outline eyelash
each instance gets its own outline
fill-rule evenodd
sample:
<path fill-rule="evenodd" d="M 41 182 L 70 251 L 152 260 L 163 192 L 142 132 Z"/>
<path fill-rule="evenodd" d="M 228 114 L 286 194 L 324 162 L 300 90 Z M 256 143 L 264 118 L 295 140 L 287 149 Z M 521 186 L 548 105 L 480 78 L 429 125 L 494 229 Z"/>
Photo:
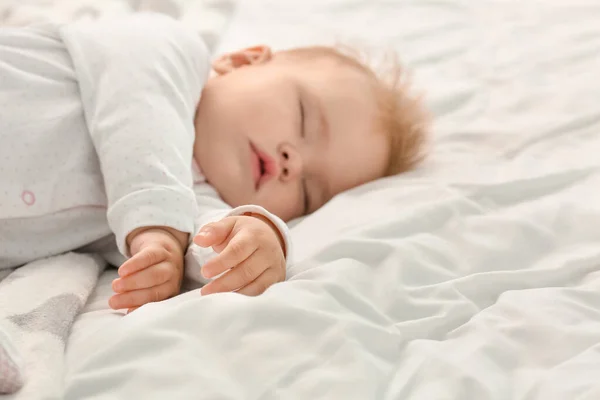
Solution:
<path fill-rule="evenodd" d="M 301 137 L 304 137 L 305 135 L 305 125 L 304 106 L 302 101 L 300 101 L 300 131 Z"/>
<path fill-rule="evenodd" d="M 302 189 L 304 201 L 304 215 L 308 214 L 309 206 L 309 200 L 307 188 L 305 179 L 303 177 L 302 182 Z M 302 101 L 300 101 L 300 133 L 301 137 L 305 138 L 305 123 L 304 106 Z"/>
<path fill-rule="evenodd" d="M 304 198 L 304 213 L 305 215 L 308 214 L 309 206 L 309 199 L 306 185 L 306 181 L 303 179 L 302 178 L 302 183 Z"/>

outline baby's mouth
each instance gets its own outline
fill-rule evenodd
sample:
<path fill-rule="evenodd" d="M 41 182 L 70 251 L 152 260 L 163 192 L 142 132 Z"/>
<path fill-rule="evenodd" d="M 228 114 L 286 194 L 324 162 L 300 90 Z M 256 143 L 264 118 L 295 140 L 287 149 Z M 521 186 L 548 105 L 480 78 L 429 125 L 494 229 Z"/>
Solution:
<path fill-rule="evenodd" d="M 252 174 L 254 182 L 255 190 L 258 190 L 260 183 L 265 172 L 264 160 L 260 157 L 259 153 L 254 145 L 250 143 L 252 161 L 251 166 Z"/>
<path fill-rule="evenodd" d="M 259 156 L 260 170 L 260 176 L 261 178 L 265 175 L 266 171 L 265 165 L 265 161 Z"/>
<path fill-rule="evenodd" d="M 258 190 L 262 184 L 268 180 L 273 174 L 275 167 L 274 160 L 271 159 L 268 154 L 261 151 L 251 142 L 250 145 L 253 155 L 253 173 L 255 182 L 255 189 Z"/>

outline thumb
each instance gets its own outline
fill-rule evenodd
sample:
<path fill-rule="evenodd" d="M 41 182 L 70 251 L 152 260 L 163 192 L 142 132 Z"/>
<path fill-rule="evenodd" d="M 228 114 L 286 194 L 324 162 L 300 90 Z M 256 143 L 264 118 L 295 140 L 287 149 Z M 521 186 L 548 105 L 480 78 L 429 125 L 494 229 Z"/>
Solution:
<path fill-rule="evenodd" d="M 210 223 L 203 226 L 194 238 L 194 243 L 201 247 L 215 247 L 215 251 L 224 244 L 225 244 L 232 231 L 235 224 L 235 218 L 228 217 L 216 222 Z"/>

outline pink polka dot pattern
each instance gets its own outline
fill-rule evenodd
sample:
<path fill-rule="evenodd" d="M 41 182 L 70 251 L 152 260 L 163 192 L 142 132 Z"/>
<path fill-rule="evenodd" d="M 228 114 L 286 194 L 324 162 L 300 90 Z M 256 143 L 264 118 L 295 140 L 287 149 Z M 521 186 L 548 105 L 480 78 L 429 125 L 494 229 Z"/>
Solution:
<path fill-rule="evenodd" d="M 34 193 L 30 191 L 26 190 L 22 192 L 21 198 L 24 203 L 29 206 L 35 204 L 36 199 Z"/>

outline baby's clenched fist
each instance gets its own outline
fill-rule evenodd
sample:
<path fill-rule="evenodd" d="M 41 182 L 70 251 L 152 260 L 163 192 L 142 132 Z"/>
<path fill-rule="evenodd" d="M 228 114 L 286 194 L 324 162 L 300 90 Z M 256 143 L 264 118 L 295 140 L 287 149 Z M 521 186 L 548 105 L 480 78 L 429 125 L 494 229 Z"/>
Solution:
<path fill-rule="evenodd" d="M 116 294 L 109 299 L 109 305 L 114 309 L 128 309 L 129 312 L 147 303 L 161 301 L 179 294 L 183 276 L 184 257 L 183 248 L 186 235 L 168 228 L 161 227 L 148 229 L 136 234 L 131 243 L 130 249 L 133 256 L 120 266 L 118 272 L 120 277 L 114 280 L 112 286 Z"/>

